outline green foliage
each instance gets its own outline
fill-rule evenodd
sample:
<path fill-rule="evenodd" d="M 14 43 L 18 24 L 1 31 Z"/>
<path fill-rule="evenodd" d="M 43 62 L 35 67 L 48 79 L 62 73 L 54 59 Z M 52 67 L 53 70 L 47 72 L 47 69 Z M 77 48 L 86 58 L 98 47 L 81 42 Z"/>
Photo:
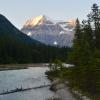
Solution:
<path fill-rule="evenodd" d="M 77 18 L 76 23 L 75 34 L 73 44 L 73 49 L 71 53 L 70 54 L 69 59 L 70 63 L 72 63 L 76 65 L 79 63 L 81 54 L 80 55 L 81 51 L 81 44 L 82 46 L 81 41 L 82 40 L 81 37 L 82 33 L 81 30 L 81 26 L 79 20 Z"/>
<path fill-rule="evenodd" d="M 67 67 L 63 64 L 66 64 L 57 59 L 54 60 L 54 61 L 49 64 L 49 71 L 46 72 L 46 74 L 47 74 L 49 79 L 51 79 L 51 80 L 55 78 L 59 78 L 61 82 L 62 81 L 65 81 L 67 77 L 67 80 L 69 78 L 71 73 L 69 68 L 65 68 Z"/>
<path fill-rule="evenodd" d="M 76 22 L 75 37 L 74 41 L 73 48 L 72 52 L 70 53 L 69 60 L 71 63 L 75 65 L 71 70 L 70 76 L 69 80 L 72 86 L 73 87 L 77 87 L 75 88 L 79 89 L 84 92 L 91 95 L 93 99 L 94 98 L 95 98 L 98 93 L 100 96 L 100 51 L 98 50 L 100 46 L 100 14 L 97 4 L 93 4 L 92 10 L 91 14 L 88 15 L 88 19 L 87 20 L 82 22 L 82 25 L 80 25 L 78 19 Z"/>
<path fill-rule="evenodd" d="M 93 4 L 92 11 L 88 16 L 88 19 L 83 21 L 81 25 L 78 19 L 76 20 L 75 37 L 73 43 L 73 47 L 70 53 L 69 54 L 69 60 L 68 58 L 69 63 L 73 64 L 75 66 L 67 68 L 64 67 L 62 62 L 58 60 L 55 60 L 54 62 L 50 64 L 50 71 L 47 72 L 49 73 L 48 75 L 53 77 L 58 77 L 62 80 L 69 80 L 70 86 L 75 89 L 83 92 L 83 94 L 85 94 L 91 97 L 92 99 L 93 100 L 100 100 L 100 11 L 98 6 L 96 5 L 98 4 Z"/>
<path fill-rule="evenodd" d="M 95 40 L 96 48 L 100 50 L 100 10 L 98 5 L 97 4 L 93 4 L 92 9 L 91 7 L 91 11 L 88 15 L 88 17 L 90 21 L 93 26 L 93 28 L 94 30 L 93 29 L 95 36 L 96 39 Z"/>
<path fill-rule="evenodd" d="M 39 44 L 40 45 L 32 44 L 31 45 L 29 44 L 24 43 L 20 40 L 15 40 L 15 38 L 13 37 L 9 37 L 5 35 L 4 37 L 0 37 L 0 64 L 18 63 L 43 63 L 48 62 L 53 59 L 58 58 L 61 60 L 66 61 L 67 57 L 67 53 L 68 53 L 70 49 L 66 48 L 62 48 L 47 46 Z M 66 54 L 66 58 L 65 56 Z"/>

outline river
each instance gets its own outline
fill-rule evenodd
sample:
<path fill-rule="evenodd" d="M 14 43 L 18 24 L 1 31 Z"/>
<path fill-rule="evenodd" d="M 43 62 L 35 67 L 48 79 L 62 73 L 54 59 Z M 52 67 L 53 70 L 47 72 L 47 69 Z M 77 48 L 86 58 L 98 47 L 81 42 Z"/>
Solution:
<path fill-rule="evenodd" d="M 25 88 L 36 87 L 46 84 L 44 85 L 49 84 L 50 84 L 50 81 L 46 78 L 45 73 L 45 71 L 49 68 L 45 67 L 29 67 L 28 69 L 14 70 L 12 70 L 0 71 L 0 93 L 3 93 L 1 92 L 12 90 L 18 88 L 22 88 L 20 87 Z M 0 95 L 0 100 L 47 100 L 47 98 L 49 98 L 55 95 L 55 93 L 49 90 L 49 87 L 45 87 L 43 88 L 33 89 L 28 91 L 18 92 L 10 94 L 2 95 Z"/>

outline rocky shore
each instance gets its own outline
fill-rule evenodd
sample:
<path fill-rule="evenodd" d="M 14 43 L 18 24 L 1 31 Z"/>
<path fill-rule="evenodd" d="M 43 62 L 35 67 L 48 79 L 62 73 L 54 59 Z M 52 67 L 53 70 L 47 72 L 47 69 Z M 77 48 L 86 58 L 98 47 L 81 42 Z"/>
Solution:
<path fill-rule="evenodd" d="M 69 82 L 65 81 L 67 82 L 60 82 L 60 80 L 58 79 L 53 79 L 51 82 L 52 84 L 50 88 L 50 90 L 54 91 L 56 93 L 57 97 L 58 98 L 60 98 L 57 100 L 91 100 L 86 96 L 82 95 L 82 93 L 78 91 L 73 90 L 68 86 Z M 56 97 L 55 96 L 55 98 L 56 98 Z"/>
<path fill-rule="evenodd" d="M 76 100 L 74 96 L 73 97 L 73 93 L 72 95 L 71 93 L 68 86 L 67 87 L 66 83 L 59 82 L 61 81 L 58 79 L 54 79 L 52 82 L 52 84 L 50 88 L 50 90 L 54 91 L 57 95 L 59 99 L 60 100 Z"/>

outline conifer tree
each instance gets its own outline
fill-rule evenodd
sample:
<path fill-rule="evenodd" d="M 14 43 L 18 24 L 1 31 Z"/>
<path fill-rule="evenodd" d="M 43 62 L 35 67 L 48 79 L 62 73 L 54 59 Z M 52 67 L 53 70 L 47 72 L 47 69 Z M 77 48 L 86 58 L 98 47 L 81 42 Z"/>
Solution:
<path fill-rule="evenodd" d="M 89 66 L 93 65 L 92 64 L 92 62 L 94 58 L 95 48 L 94 44 L 93 33 L 91 25 L 89 20 L 85 21 L 82 22 L 82 25 L 80 25 L 78 20 L 77 20 L 75 32 L 75 38 L 73 42 L 74 42 L 73 45 L 73 50 L 70 55 L 70 58 L 73 64 L 74 64 L 74 69 L 73 67 L 72 74 L 73 84 L 81 88 L 82 89 L 86 89 L 87 87 L 91 82 L 90 83 L 88 82 L 87 84 L 88 79 L 91 79 L 92 71 L 91 73 L 91 68 L 94 68 Z M 87 76 L 88 74 L 88 78 Z"/>
<path fill-rule="evenodd" d="M 91 6 L 91 10 L 92 10 L 90 14 L 88 14 L 88 17 L 91 22 L 91 23 L 93 26 L 94 34 L 96 39 L 95 43 L 96 41 L 96 48 L 100 50 L 100 10 L 98 5 L 97 4 L 93 4 L 92 8 Z"/>
<path fill-rule="evenodd" d="M 81 34 L 82 36 L 81 32 L 82 34 L 81 27 L 79 20 L 77 18 L 76 22 L 75 33 L 73 43 L 73 49 L 71 53 L 70 52 L 69 60 L 72 64 L 77 65 L 75 66 L 79 65 L 80 54 L 81 42 Z"/>

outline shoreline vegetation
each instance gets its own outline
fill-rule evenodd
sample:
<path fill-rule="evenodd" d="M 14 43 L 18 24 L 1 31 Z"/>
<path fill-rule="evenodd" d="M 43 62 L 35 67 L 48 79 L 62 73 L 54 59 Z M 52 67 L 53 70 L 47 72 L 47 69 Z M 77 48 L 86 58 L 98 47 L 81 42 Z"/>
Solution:
<path fill-rule="evenodd" d="M 87 96 L 85 96 L 87 95 L 82 93 L 84 92 L 79 91 L 81 90 L 76 89 L 72 86 L 71 85 L 71 84 L 68 78 L 70 76 L 69 72 L 70 74 L 70 71 L 71 67 L 67 68 L 69 67 L 63 66 L 64 65 L 61 61 L 56 59 L 53 63 L 50 63 L 48 67 L 50 68 L 48 69 L 50 70 L 46 71 L 45 75 L 46 74 L 48 79 L 50 80 L 52 85 L 51 84 L 50 90 L 56 92 L 59 96 L 60 97 L 56 99 L 56 97 L 53 98 L 55 99 L 49 99 L 51 100 L 68 100 L 68 98 L 72 100 L 92 100 Z"/>

